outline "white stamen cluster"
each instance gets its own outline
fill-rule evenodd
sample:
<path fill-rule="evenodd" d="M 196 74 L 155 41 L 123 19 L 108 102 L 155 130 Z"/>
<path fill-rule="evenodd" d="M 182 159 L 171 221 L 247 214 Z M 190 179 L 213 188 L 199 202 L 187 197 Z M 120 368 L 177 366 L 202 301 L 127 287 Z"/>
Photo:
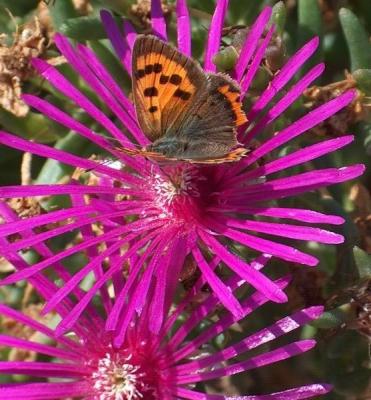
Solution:
<path fill-rule="evenodd" d="M 155 192 L 155 199 L 158 207 L 162 209 L 167 208 L 171 205 L 176 198 L 181 199 L 185 199 L 187 196 L 196 198 L 200 196 L 200 195 L 196 182 L 206 179 L 199 175 L 199 171 L 192 166 L 188 166 L 186 167 L 178 167 L 171 170 L 165 170 L 166 175 L 161 175 L 156 172 L 153 176 L 153 188 Z"/>
<path fill-rule="evenodd" d="M 98 363 L 97 370 L 91 375 L 94 382 L 94 387 L 98 393 L 97 400 L 136 400 L 143 399 L 143 394 L 142 392 L 146 387 L 142 379 L 146 375 L 138 370 L 141 368 L 130 363 L 131 356 L 123 357 L 122 355 L 112 356 L 111 354 L 107 353 L 104 358 L 101 358 Z"/>

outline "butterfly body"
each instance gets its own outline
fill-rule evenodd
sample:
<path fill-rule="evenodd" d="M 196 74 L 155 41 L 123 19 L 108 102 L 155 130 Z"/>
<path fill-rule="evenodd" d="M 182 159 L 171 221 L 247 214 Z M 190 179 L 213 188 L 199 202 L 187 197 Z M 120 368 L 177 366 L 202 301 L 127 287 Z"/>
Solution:
<path fill-rule="evenodd" d="M 170 160 L 187 161 L 197 163 L 214 163 L 239 160 L 246 152 L 242 147 L 235 148 L 238 144 L 236 137 L 236 128 L 247 121 L 240 100 L 240 91 L 238 85 L 228 76 L 221 74 L 205 73 L 195 61 L 187 57 L 171 46 L 152 35 L 139 35 L 134 45 L 132 62 L 133 78 L 133 93 L 138 122 L 144 133 L 153 142 L 141 150 L 129 150 L 129 154 L 139 154 L 158 160 Z"/>

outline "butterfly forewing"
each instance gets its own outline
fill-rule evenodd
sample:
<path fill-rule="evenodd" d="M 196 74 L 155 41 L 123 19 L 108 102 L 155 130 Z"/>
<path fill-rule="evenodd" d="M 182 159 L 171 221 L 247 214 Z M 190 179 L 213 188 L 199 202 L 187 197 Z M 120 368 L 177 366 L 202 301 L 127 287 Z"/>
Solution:
<path fill-rule="evenodd" d="M 179 118 L 186 115 L 199 89 L 206 85 L 206 79 L 200 67 L 192 60 L 179 53 L 176 49 L 151 35 L 140 35 L 136 40 L 133 51 L 133 91 L 139 124 L 148 138 L 153 141 L 164 135 L 169 127 Z"/>

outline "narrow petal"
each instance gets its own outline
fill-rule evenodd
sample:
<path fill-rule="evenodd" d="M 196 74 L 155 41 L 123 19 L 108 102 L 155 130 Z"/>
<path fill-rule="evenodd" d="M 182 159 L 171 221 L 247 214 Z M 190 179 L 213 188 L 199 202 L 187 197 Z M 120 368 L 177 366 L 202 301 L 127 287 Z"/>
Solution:
<path fill-rule="evenodd" d="M 6 224 L 0 224 L 0 236 L 7 236 L 11 234 L 17 233 L 27 229 L 32 229 L 50 223 L 51 221 L 55 222 L 59 222 L 65 220 L 69 218 L 76 218 L 91 214 L 95 211 L 93 207 L 88 205 L 83 207 L 76 207 L 52 211 L 47 214 L 43 214 L 32 217 L 27 219 L 17 220 L 13 222 L 9 222 Z"/>
<path fill-rule="evenodd" d="M 116 149 L 117 143 L 113 144 L 110 140 L 94 132 L 84 125 L 45 100 L 32 95 L 25 94 L 21 97 L 29 106 L 34 108 L 42 113 L 49 118 L 66 127 L 91 141 L 114 156 L 117 160 L 123 159 L 126 164 L 137 170 L 142 170 L 142 164 L 133 159 L 133 157 L 129 157 Z"/>
<path fill-rule="evenodd" d="M 287 155 L 277 159 L 255 169 L 242 174 L 234 179 L 230 180 L 229 184 L 245 183 L 249 180 L 252 180 L 262 176 L 266 176 L 273 173 L 288 169 L 294 166 L 296 166 L 315 159 L 327 154 L 335 151 L 349 144 L 354 140 L 354 136 L 350 135 L 328 140 L 326 140 L 293 152 Z"/>
<path fill-rule="evenodd" d="M 265 207 L 258 207 L 238 206 L 228 207 L 224 206 L 222 207 L 212 207 L 208 208 L 208 211 L 222 213 L 238 212 L 253 215 L 258 215 L 276 218 L 280 218 L 303 222 L 321 224 L 329 224 L 340 225 L 344 223 L 344 218 L 334 215 L 329 215 L 314 211 L 304 209 L 292 208 Z"/>
<path fill-rule="evenodd" d="M 270 280 L 263 274 L 253 268 L 248 264 L 230 252 L 213 237 L 199 230 L 199 234 L 204 243 L 228 265 L 232 270 L 258 290 L 268 297 L 271 300 L 275 302 L 283 302 L 287 301 L 286 295 Z"/>
<path fill-rule="evenodd" d="M 217 295 L 221 303 L 237 317 L 242 318 L 243 314 L 243 311 L 240 304 L 232 292 L 218 277 L 212 270 L 209 265 L 206 261 L 198 247 L 195 247 L 192 252 L 196 262 L 202 273 L 215 294 Z"/>
<path fill-rule="evenodd" d="M 122 59 L 124 55 L 126 50 L 127 44 L 116 23 L 111 13 L 107 10 L 100 10 L 100 15 L 103 26 L 112 45 L 114 49 L 120 60 Z"/>
<path fill-rule="evenodd" d="M 169 269 L 171 265 L 171 260 L 176 243 L 176 240 L 170 240 L 171 242 L 167 241 L 166 253 L 162 252 L 161 259 L 161 263 L 159 263 L 155 272 L 155 285 L 153 299 L 149 307 L 149 316 L 148 318 L 150 331 L 157 335 L 158 335 L 162 327 L 165 317 L 165 304 L 166 294 L 168 290 L 168 285 Z M 140 307 L 139 314 L 143 313 L 143 308 L 147 307 L 147 303 L 142 306 L 144 307 Z M 180 273 L 180 269 L 177 271 L 171 270 L 172 274 Z M 174 277 L 179 281 L 179 274 Z"/>
<path fill-rule="evenodd" d="M 266 127 L 283 113 L 296 100 L 301 96 L 306 88 L 316 79 L 322 74 L 326 66 L 322 63 L 314 67 L 294 85 L 288 91 L 269 111 L 248 133 L 244 139 L 244 142 L 247 143 L 260 132 L 262 132 Z"/>
<path fill-rule="evenodd" d="M 104 259 L 131 240 L 131 238 L 136 237 L 136 235 L 129 235 L 126 237 L 120 238 L 120 241 L 112 245 L 107 247 L 104 251 L 95 257 L 88 263 L 76 273 L 73 276 L 70 280 L 66 281 L 65 285 L 57 291 L 55 293 L 48 301 L 44 308 L 43 313 L 45 314 L 49 312 L 54 308 L 69 294 L 73 291 L 78 284 L 93 270 L 98 266 L 102 264 Z M 97 281 L 98 280 L 103 277 L 103 274 L 98 277 Z M 92 240 L 91 238 L 86 240 Z"/>
<path fill-rule="evenodd" d="M 260 252 L 270 254 L 284 260 L 314 266 L 318 264 L 318 260 L 317 259 L 290 246 L 278 243 L 265 239 L 247 234 L 224 226 L 208 220 L 208 227 L 216 232 L 232 239 L 246 246 L 254 249 Z M 261 290 L 252 282 L 250 282 L 256 289 Z M 256 276 L 262 275 L 257 272 Z"/>
<path fill-rule="evenodd" d="M 126 211 L 118 211 L 116 212 L 103 214 L 101 215 L 89 217 L 82 217 L 76 222 L 70 223 L 48 231 L 43 232 L 39 234 L 34 234 L 16 242 L 6 249 L 9 251 L 18 251 L 36 244 L 44 242 L 49 239 L 55 237 L 59 236 L 67 232 L 69 232 L 86 225 L 104 220 L 106 219 L 122 217 L 126 215 Z M 104 240 L 104 235 L 101 235 L 101 240 Z M 96 241 L 96 238 L 91 239 Z M 124 232 L 127 230 L 124 228 Z"/>
<path fill-rule="evenodd" d="M 68 153 L 64 151 L 41 144 L 29 141 L 3 131 L 0 131 L 0 143 L 22 151 L 31 153 L 42 157 L 49 158 L 59 161 L 62 163 L 78 168 L 87 169 L 92 169 L 96 171 L 107 175 L 117 179 L 125 181 L 126 174 L 118 170 L 101 164 L 97 162 L 76 156 Z M 128 178 L 131 178 L 129 174 Z"/>
<path fill-rule="evenodd" d="M 177 319 L 181 314 L 189 305 L 192 301 L 199 293 L 206 280 L 201 276 L 196 283 L 188 293 L 181 301 L 176 308 L 168 318 L 165 322 L 163 328 L 163 336 L 166 336 L 168 331 L 172 329 Z M 218 302 L 218 299 L 214 292 L 210 294 L 210 295 L 203 304 L 202 310 L 207 314 L 213 309 Z M 238 287 L 245 283 L 242 279 L 234 275 L 224 283 L 233 291 L 237 287 Z M 213 272 L 217 266 L 221 261 L 218 256 L 214 256 L 212 260 L 208 264 Z"/>
<path fill-rule="evenodd" d="M 202 305 L 194 311 L 189 318 L 178 330 L 168 343 L 175 352 L 172 358 L 173 363 L 186 359 L 191 354 L 201 347 L 201 346 L 214 338 L 239 320 L 231 314 L 225 314 L 220 317 L 217 323 L 211 325 L 196 336 L 193 340 L 188 342 L 175 351 L 181 343 L 191 331 L 193 329 L 197 327 L 208 314 L 209 310 L 205 312 Z M 244 311 L 244 317 L 249 315 L 268 301 L 269 301 L 261 292 L 256 292 L 241 301 L 241 305 Z M 282 290 L 287 286 L 290 280 L 290 277 L 285 277 L 275 281 L 275 284 Z"/>
<path fill-rule="evenodd" d="M 315 340 L 301 340 L 303 341 L 298 341 L 269 352 L 253 357 L 248 360 L 236 363 L 226 367 L 221 368 L 208 372 L 195 373 L 177 378 L 177 384 L 188 384 L 213 379 L 219 378 L 223 376 L 228 376 L 275 363 L 295 356 L 312 349 L 315 345 Z"/>
<path fill-rule="evenodd" d="M 178 49 L 187 56 L 191 56 L 191 22 L 188 10 L 187 4 L 187 0 L 177 0 L 176 6 L 177 26 L 177 39 Z"/>
<path fill-rule="evenodd" d="M 79 91 L 55 68 L 43 60 L 35 58 L 31 61 L 33 66 L 40 74 L 44 78 L 48 81 L 58 90 L 64 95 L 84 110 L 114 137 L 118 140 L 125 146 L 131 148 L 132 144 L 115 124 L 97 107 L 85 96 Z"/>
<path fill-rule="evenodd" d="M 3 252 L 3 256 L 19 270 L 27 270 L 31 267 L 17 253 L 9 250 L 9 243 L 5 238 L 0 238 L 0 242 L 1 246 L 5 247 L 6 251 Z M 39 292 L 45 299 L 50 298 L 51 294 L 55 292 L 56 286 L 46 278 L 39 275 L 34 278 L 30 278 L 30 282 Z M 5 202 L 0 202 L 0 206 L 1 214 L 5 222 L 12 223 L 19 220 L 18 216 Z M 46 244 L 42 243 L 33 248 L 37 255 L 43 259 L 48 259 L 53 256 L 53 254 Z M 63 265 L 56 263 L 55 268 L 57 275 L 63 282 L 70 278 L 70 275 Z M 68 301 L 60 307 L 58 307 L 58 312 L 62 317 L 69 308 L 71 304 Z M 33 237 L 34 233 L 31 229 L 27 229 L 20 234 L 21 238 Z M 78 299 L 81 294 L 79 290 L 74 292 L 74 293 Z M 4 312 L 10 312 L 6 308 Z M 92 327 L 90 323 L 86 325 Z"/>
<path fill-rule="evenodd" d="M 75 354 L 71 351 L 47 345 L 26 340 L 5 335 L 0 335 L 0 345 L 34 352 L 52 357 L 55 357 L 66 360 L 78 361 L 82 362 L 82 355 Z"/>
<path fill-rule="evenodd" d="M 83 351 L 77 343 L 70 339 L 63 337 L 56 339 L 53 330 L 42 324 L 34 320 L 22 313 L 7 306 L 3 304 L 0 304 L 0 314 L 8 317 L 16 321 L 21 324 L 31 328 L 33 330 L 41 333 L 51 339 L 56 340 L 67 348 L 73 349 L 76 354 L 84 355 Z"/>
<path fill-rule="evenodd" d="M 136 117 L 136 114 L 133 103 L 126 97 L 122 90 L 109 73 L 92 50 L 86 46 L 79 44 L 78 43 L 77 48 L 81 57 L 82 57 L 87 65 L 91 68 L 92 72 L 96 74 L 97 78 L 99 78 L 103 85 L 109 89 L 115 99 L 117 99 L 122 108 L 120 111 L 125 115 L 125 119 L 122 120 L 126 127 L 136 135 L 135 139 L 143 146 L 150 142 L 139 128 Z M 131 124 L 136 127 L 131 128 L 125 124 L 129 120 Z"/>
<path fill-rule="evenodd" d="M 244 98 L 250 86 L 265 55 L 265 52 L 269 44 L 275 29 L 274 25 L 272 25 L 263 41 L 259 47 L 249 67 L 246 75 L 241 82 L 240 86 L 241 88 L 241 98 Z"/>
<path fill-rule="evenodd" d="M 210 394 L 205 395 L 205 393 L 197 392 L 179 387 L 174 388 L 173 392 L 175 396 L 179 396 L 182 398 L 194 400 L 242 400 L 301 400 L 310 398 L 328 393 L 333 388 L 329 385 L 323 384 L 313 384 L 283 391 L 264 395 L 229 396 L 227 399 L 224 395 Z"/>
<path fill-rule="evenodd" d="M 122 34 L 115 20 L 110 12 L 106 10 L 101 10 L 100 14 L 103 26 L 112 45 L 118 57 L 121 61 L 128 74 L 131 75 L 131 52 L 132 46 L 129 45 L 128 39 L 133 40 L 128 33 L 129 28 L 128 21 L 124 21 L 124 33 Z"/>
<path fill-rule="evenodd" d="M 241 190 L 241 194 L 230 194 L 228 201 L 230 205 L 242 202 L 244 204 L 263 201 L 264 202 L 275 199 L 286 198 L 295 195 L 311 191 L 325 186 L 350 180 L 362 175 L 365 169 L 365 165 L 352 165 L 354 166 L 345 167 L 337 169 L 333 168 L 308 172 L 289 177 L 266 182 L 258 185 L 251 185 L 247 190 Z"/>
<path fill-rule="evenodd" d="M 105 284 L 115 271 L 122 267 L 124 261 L 131 256 L 146 243 L 148 243 L 148 236 L 146 236 L 141 240 L 140 240 L 133 246 L 118 260 L 117 265 L 112 265 L 110 269 L 98 280 L 94 284 L 89 290 L 81 301 L 76 304 L 76 305 L 67 316 L 64 317 L 56 329 L 55 333 L 58 337 L 73 327 L 77 320 L 81 315 L 97 292 L 101 286 Z M 157 231 L 154 233 L 158 233 Z"/>
<path fill-rule="evenodd" d="M 0 361 L 0 372 L 3 374 L 18 374 L 31 376 L 38 377 L 48 377 L 71 378 L 78 378 L 86 374 L 86 368 L 73 364 L 69 364 L 45 362 L 40 362 L 32 361 L 34 362 L 20 361 L 6 361 L 4 362 Z"/>
<path fill-rule="evenodd" d="M 139 313 L 143 311 L 142 310 L 152 283 L 154 274 L 158 271 L 159 265 L 162 261 L 162 256 L 165 249 L 168 244 L 171 243 L 171 238 L 175 233 L 172 228 L 161 235 L 161 240 L 153 252 L 152 257 L 147 266 L 138 284 L 133 291 L 128 304 L 125 309 L 125 312 L 116 332 L 115 333 L 114 344 L 118 349 L 123 345 L 127 329 L 133 318 L 135 311 Z M 152 326 L 148 325 L 149 329 L 156 330 L 156 326 Z M 157 310 L 156 314 L 163 312 L 163 310 Z M 153 309 L 149 311 L 153 313 Z M 150 323 L 154 321 L 147 321 Z"/>
<path fill-rule="evenodd" d="M 293 56 L 289 60 L 282 68 L 269 84 L 267 88 L 260 97 L 254 104 L 247 116 L 249 121 L 253 121 L 258 114 L 262 111 L 269 102 L 286 84 L 291 79 L 304 63 L 308 60 L 318 47 L 319 43 L 318 37 L 315 37 L 307 43 Z"/>
<path fill-rule="evenodd" d="M 134 222 L 122 227 L 113 230 L 105 234 L 91 239 L 91 240 L 75 245 L 64 250 L 54 255 L 54 256 L 37 263 L 24 270 L 18 271 L 6 278 L 1 281 L 1 284 L 5 284 L 5 285 L 16 282 L 16 281 L 28 278 L 41 271 L 54 263 L 63 259 L 71 255 L 79 252 L 86 249 L 91 246 L 94 246 L 107 240 L 114 238 L 123 234 L 127 232 L 132 229 L 133 225 L 138 225 Z M 158 222 L 153 224 L 149 224 L 141 228 L 145 230 L 149 230 L 154 227 L 161 225 L 162 224 Z M 2 251 L 6 254 L 9 250 L 9 245 L 7 250 L 6 248 Z"/>
<path fill-rule="evenodd" d="M 177 291 L 179 281 L 179 277 L 184 265 L 187 254 L 187 244 L 183 237 L 180 233 L 175 239 L 176 242 L 173 249 L 172 253 L 169 252 L 169 256 L 172 260 L 170 268 L 168 268 L 167 286 L 165 302 L 165 318 L 169 313 L 172 305 Z M 165 322 L 161 325 L 164 326 Z"/>
<path fill-rule="evenodd" d="M 32 383 L 12 384 L 6 385 L 0 385 L 0 398 L 3 400 L 58 400 L 65 398 L 71 398 L 93 395 L 94 391 L 91 385 L 85 381 L 78 381 L 76 382 L 64 382 Z"/>
<path fill-rule="evenodd" d="M 163 13 L 161 0 L 152 0 L 151 3 L 151 17 L 152 29 L 153 33 L 161 39 L 165 41 L 167 41 L 166 23 L 165 18 Z"/>
<path fill-rule="evenodd" d="M 60 51 L 79 76 L 83 77 L 85 81 L 102 99 L 113 113 L 132 134 L 136 138 L 143 141 L 144 140 L 144 136 L 137 124 L 133 108 L 131 106 L 128 111 L 125 106 L 120 106 L 117 100 L 118 98 L 123 99 L 122 95 L 118 97 L 110 92 L 112 85 L 104 80 L 104 76 L 101 72 L 94 69 L 90 63 L 89 56 L 87 56 L 87 64 L 84 59 L 84 54 L 78 54 L 69 42 L 66 37 L 58 33 L 54 37 L 54 41 Z M 132 143 L 125 137 L 125 145 Z M 94 64 L 94 59 L 91 59 L 92 63 Z M 121 138 L 124 136 L 121 132 Z M 129 113 L 131 110 L 131 116 Z"/>
<path fill-rule="evenodd" d="M 158 230 L 146 236 L 145 241 L 141 240 L 142 245 L 149 244 L 145 251 L 141 255 L 133 266 L 130 274 L 121 292 L 117 294 L 114 305 L 106 320 L 106 329 L 110 331 L 116 329 L 118 325 L 121 313 L 127 299 L 127 297 L 135 282 L 144 262 L 149 258 L 154 250 L 162 239 L 163 239 L 161 234 L 160 236 Z M 136 242 L 134 248 L 140 248 Z M 157 237 L 153 240 L 153 239 L 157 233 Z"/>
<path fill-rule="evenodd" d="M 124 55 L 123 56 L 121 60 L 125 66 L 130 76 L 132 73 L 132 51 L 137 35 L 136 31 L 134 27 L 129 20 L 124 20 L 122 28 L 123 28 L 123 34 L 128 46 L 125 47 Z"/>
<path fill-rule="evenodd" d="M 272 10 L 270 7 L 265 7 L 263 11 L 261 12 L 251 28 L 246 38 L 239 57 L 235 67 L 234 74 L 237 81 L 240 81 L 258 45 L 258 43 L 270 18 Z"/>
<path fill-rule="evenodd" d="M 84 194 L 99 194 L 97 193 L 106 194 L 128 194 L 126 195 L 135 194 L 129 189 L 108 187 L 89 185 L 85 185 L 79 186 L 66 184 L 60 185 L 34 185 L 12 186 L 8 186 L 0 187 L 0 198 L 29 197 L 38 196 L 66 195 L 75 193 Z M 140 193 L 136 192 L 134 193 L 138 194 Z"/>
<path fill-rule="evenodd" d="M 112 306 L 111 298 L 106 287 L 103 287 L 100 291 L 102 302 L 106 313 L 108 313 Z M 92 239 L 95 235 L 93 228 L 93 224 L 87 224 L 89 225 L 82 226 L 80 232 L 81 232 L 82 240 L 85 241 Z M 89 204 L 85 196 L 77 195 L 72 195 L 71 198 L 72 205 L 76 207 L 83 207 Z M 99 245 L 94 247 L 90 247 L 86 250 L 86 254 L 90 262 L 94 260 L 99 254 Z M 98 264 L 94 269 L 94 275 L 97 280 L 103 275 L 103 269 L 102 264 Z M 81 292 L 81 296 L 78 296 L 79 301 L 83 296 Z M 67 278 L 64 282 L 68 282 Z M 76 184 L 80 184 L 77 181 Z"/>
<path fill-rule="evenodd" d="M 246 157 L 247 164 L 250 165 L 257 160 L 268 153 L 271 152 L 304 132 L 312 128 L 329 117 L 333 115 L 346 106 L 354 99 L 355 92 L 352 90 L 346 92 L 334 99 L 316 108 L 278 133 L 272 138 L 260 146 Z"/>
<path fill-rule="evenodd" d="M 306 240 L 315 241 L 319 243 L 336 244 L 343 243 L 344 237 L 333 232 L 318 228 L 314 228 L 310 227 L 276 223 L 271 222 L 255 221 L 243 220 L 243 221 L 232 218 L 223 220 L 226 225 L 234 228 L 245 229 L 256 232 L 259 232 L 271 235 L 290 238 L 298 240 Z"/>
<path fill-rule="evenodd" d="M 209 297 L 194 309 L 189 319 L 181 326 L 177 330 L 168 343 L 168 347 L 175 349 L 181 344 L 185 337 L 211 313 L 220 302 L 216 293 L 211 293 Z M 176 316 L 178 316 L 183 312 L 185 307 L 192 303 L 195 294 L 189 293 L 177 307 L 173 315 L 170 316 L 165 326 L 169 329 L 175 329 Z M 234 274 L 224 283 L 231 292 L 233 292 L 238 288 L 246 284 L 241 278 Z M 238 319 L 236 316 L 232 318 Z M 220 323 L 217 327 L 221 327 Z M 199 291 L 196 292 L 198 295 Z"/>
<path fill-rule="evenodd" d="M 53 252 L 49 248 L 44 242 L 42 242 L 33 247 L 33 249 L 37 255 L 43 259 L 47 259 L 53 256 Z M 62 281 L 66 281 L 70 278 L 70 274 L 61 263 L 57 263 L 53 266 L 57 275 Z M 12 209 L 2 206 L 1 208 L 3 212 L 3 218 L 11 223 L 18 220 L 18 216 Z M 25 239 L 30 238 L 34 236 L 34 231 L 30 229 L 25 229 L 20 235 L 21 239 Z M 7 256 L 12 253 L 7 242 L 4 240 L 4 244 L 8 251 L 3 255 Z M 78 297 L 81 293 L 80 294 L 77 290 L 74 294 Z M 11 260 L 11 257 L 8 257 L 8 260 Z M 17 267 L 21 269 L 25 269 L 22 267 Z M 18 264 L 13 264 L 16 266 Z"/>
<path fill-rule="evenodd" d="M 133 48 L 137 35 L 137 33 L 134 26 L 133 25 L 129 20 L 125 19 L 123 23 L 123 30 L 124 36 L 128 44 L 130 51 L 129 55 L 130 57 L 130 63 L 131 61 L 131 51 Z"/>
<path fill-rule="evenodd" d="M 216 67 L 212 60 L 214 56 L 219 50 L 224 22 L 228 7 L 229 0 L 217 0 L 215 10 L 210 24 L 208 36 L 205 53 L 204 66 L 205 71 L 216 72 Z"/>
<path fill-rule="evenodd" d="M 279 337 L 295 330 L 317 318 L 323 313 L 323 307 L 319 306 L 320 307 L 311 307 L 295 313 L 289 317 L 285 317 L 275 323 L 269 327 L 263 329 L 243 339 L 243 340 L 216 353 L 175 367 L 174 371 L 178 374 L 193 370 L 200 370 L 211 365 L 217 365 L 217 363 L 223 362 L 228 360 L 276 339 Z"/>

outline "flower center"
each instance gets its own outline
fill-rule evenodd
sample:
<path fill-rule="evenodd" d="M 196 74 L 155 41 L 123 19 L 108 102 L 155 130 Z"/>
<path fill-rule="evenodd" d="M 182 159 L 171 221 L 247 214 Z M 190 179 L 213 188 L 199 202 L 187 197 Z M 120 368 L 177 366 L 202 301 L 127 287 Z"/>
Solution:
<path fill-rule="evenodd" d="M 146 373 L 140 371 L 140 367 L 131 363 L 131 356 L 124 357 L 118 354 L 114 355 L 107 353 L 104 358 L 101 358 L 98 363 L 96 372 L 91 375 L 94 382 L 94 387 L 99 394 L 97 399 L 102 400 L 136 400 L 144 398 L 144 394 L 152 391 L 144 381 Z"/>
<path fill-rule="evenodd" d="M 189 218 L 191 209 L 196 205 L 196 201 L 200 196 L 199 185 L 201 181 L 205 180 L 197 168 L 191 165 L 184 165 L 186 166 L 166 167 L 163 168 L 163 174 L 155 173 L 152 177 L 151 185 L 154 193 L 154 200 L 155 204 L 162 212 L 160 216 L 163 218 L 170 217 L 183 218 Z"/>

